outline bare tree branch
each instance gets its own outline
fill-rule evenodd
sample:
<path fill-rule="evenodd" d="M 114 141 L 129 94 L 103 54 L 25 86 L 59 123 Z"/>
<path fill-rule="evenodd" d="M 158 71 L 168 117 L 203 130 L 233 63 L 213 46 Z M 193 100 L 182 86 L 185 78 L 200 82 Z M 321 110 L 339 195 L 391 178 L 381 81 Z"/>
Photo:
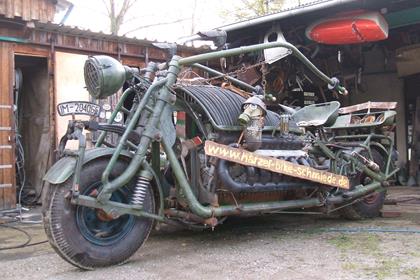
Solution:
<path fill-rule="evenodd" d="M 163 22 L 151 24 L 140 26 L 126 32 L 121 36 L 123 36 L 127 35 L 129 33 L 143 29 L 152 27 L 161 25 L 165 25 L 177 23 L 188 20 L 192 20 L 189 18 L 182 18 L 184 19 L 180 19 L 168 22 Z"/>
<path fill-rule="evenodd" d="M 242 5 L 239 7 L 235 7 L 234 11 L 227 11 L 223 13 L 224 17 L 228 17 L 230 18 L 233 16 L 237 20 L 242 20 L 252 18 L 258 16 L 262 16 L 270 13 L 277 12 L 282 9 L 286 2 L 285 0 L 241 0 Z"/>
<path fill-rule="evenodd" d="M 106 0 L 102 0 L 103 3 L 107 11 L 108 17 L 110 15 L 110 11 L 107 4 Z"/>

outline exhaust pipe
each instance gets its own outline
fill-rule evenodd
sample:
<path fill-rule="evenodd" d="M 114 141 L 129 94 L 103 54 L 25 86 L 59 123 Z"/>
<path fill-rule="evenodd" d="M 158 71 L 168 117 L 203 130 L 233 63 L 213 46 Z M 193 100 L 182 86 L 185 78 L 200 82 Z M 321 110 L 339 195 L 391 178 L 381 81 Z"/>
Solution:
<path fill-rule="evenodd" d="M 378 182 L 374 182 L 365 186 L 361 185 L 356 186 L 354 190 L 345 193 L 339 196 L 329 197 L 326 200 L 327 203 L 334 204 L 341 203 L 347 201 L 356 199 L 362 197 L 371 193 L 381 188 L 382 187 L 382 183 Z"/>

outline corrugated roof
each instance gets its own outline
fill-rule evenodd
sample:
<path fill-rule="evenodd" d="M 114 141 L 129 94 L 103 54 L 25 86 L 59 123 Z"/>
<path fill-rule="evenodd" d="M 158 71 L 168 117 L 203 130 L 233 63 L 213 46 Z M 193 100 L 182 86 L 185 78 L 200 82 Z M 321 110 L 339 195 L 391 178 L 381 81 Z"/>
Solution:
<path fill-rule="evenodd" d="M 72 26 L 62 25 L 51 23 L 45 23 L 35 22 L 35 28 L 39 30 L 57 33 L 61 33 L 70 35 L 86 37 L 111 41 L 125 42 L 130 43 L 139 43 L 146 44 L 150 45 L 156 41 L 146 39 L 146 38 L 142 39 L 126 37 L 127 36 L 119 36 L 105 33 L 101 32 L 95 32 L 88 29 L 83 29 L 76 26 Z"/>
<path fill-rule="evenodd" d="M 228 32 L 231 31 L 244 28 L 244 27 L 256 25 L 274 21 L 275 20 L 283 19 L 310 12 L 317 10 L 328 8 L 348 3 L 360 1 L 358 0 L 317 0 L 312 2 L 303 3 L 299 5 L 287 8 L 275 13 L 270 14 L 261 16 L 246 20 L 237 22 L 223 26 L 217 28 Z"/>
<path fill-rule="evenodd" d="M 351 3 L 356 3 L 361 1 L 359 0 L 315 0 L 308 2 L 304 3 L 284 9 L 278 12 L 241 21 L 229 24 L 215 28 L 217 30 L 225 30 L 228 34 L 228 39 L 231 34 L 228 33 L 236 33 L 241 32 L 246 29 L 252 27 L 252 28 L 266 24 L 270 24 L 274 22 L 310 13 L 344 5 Z M 197 35 L 191 35 L 193 36 L 183 38 L 185 42 L 200 37 Z"/>
<path fill-rule="evenodd" d="M 270 13 L 273 14 L 275 14 L 287 11 L 293 10 L 302 9 L 306 7 L 315 5 L 327 2 L 331 2 L 335 0 L 316 0 L 314 1 L 310 1 L 291 6 L 280 10 L 274 13 Z M 266 15 L 262 16 L 259 17 L 261 17 L 268 16 Z"/>
<path fill-rule="evenodd" d="M 136 44 L 140 44 L 144 46 L 150 46 L 159 41 L 153 40 L 149 40 L 145 38 L 141 39 L 134 37 L 119 36 L 105 33 L 101 32 L 94 32 L 90 30 L 72 26 L 61 25 L 52 23 L 46 23 L 36 22 L 35 27 L 37 30 L 76 36 L 89 38 L 110 41 L 124 43 Z M 180 50 L 192 50 L 196 51 L 204 48 L 196 48 L 183 45 L 179 45 Z"/>

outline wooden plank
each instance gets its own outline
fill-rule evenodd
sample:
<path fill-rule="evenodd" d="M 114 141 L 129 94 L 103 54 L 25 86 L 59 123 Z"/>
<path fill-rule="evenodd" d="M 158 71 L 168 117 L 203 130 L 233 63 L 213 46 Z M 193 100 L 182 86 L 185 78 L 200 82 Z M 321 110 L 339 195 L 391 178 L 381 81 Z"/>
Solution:
<path fill-rule="evenodd" d="M 14 156 L 12 153 L 13 148 L 6 148 L 4 149 L 0 149 L 0 155 L 2 159 L 1 163 L 0 164 L 0 169 L 4 168 L 5 169 L 9 169 L 5 167 L 8 166 L 14 163 Z M 8 146 L 3 146 L 3 147 L 7 147 Z M 10 147 L 10 144 L 9 146 Z"/>
<path fill-rule="evenodd" d="M 6 13 L 6 1 L 0 1 L 0 15 L 5 15 Z"/>
<path fill-rule="evenodd" d="M 377 109 L 388 110 L 395 109 L 397 105 L 397 102 L 369 102 L 371 101 L 363 103 L 341 108 L 339 110 L 340 115 L 341 114 L 346 114 L 364 110 Z"/>
<path fill-rule="evenodd" d="M 52 1 L 42 0 L 0 0 L 0 15 L 3 15 L 7 18 L 12 18 L 16 17 L 21 18 L 25 21 L 38 20 L 45 23 L 48 22 L 52 22 L 54 18 L 56 8 L 56 4 Z"/>
<path fill-rule="evenodd" d="M 10 209 L 16 207 L 16 184 L 15 180 L 16 176 L 15 165 L 15 149 L 6 149 L 5 152 L 9 154 L 5 155 L 5 161 L 13 167 L 7 170 L 9 180 L 4 180 L 8 183 L 12 183 L 13 187 L 4 189 L 5 203 L 5 207 Z M 9 44 L 9 50 L 7 51 L 8 65 L 8 75 L 8 96 L 7 100 L 6 105 L 10 104 L 11 106 L 13 103 L 13 92 L 14 70 L 15 67 L 14 62 L 13 48 L 11 44 Z M 13 126 L 14 122 L 14 118 L 13 111 L 4 110 L 7 115 L 8 125 Z M 12 140 L 14 138 L 15 130 L 12 130 L 10 135 Z M 14 142 L 12 142 L 12 143 L 14 147 Z"/>
<path fill-rule="evenodd" d="M 13 2 L 15 1 L 11 0 L 6 0 L 6 10 L 5 17 L 9 18 L 13 18 L 14 16 L 14 7 Z"/>
<path fill-rule="evenodd" d="M 0 145 L 10 145 L 11 141 L 12 140 L 10 136 L 10 132 L 8 131 L 0 131 Z"/>
<path fill-rule="evenodd" d="M 14 17 L 22 17 L 23 8 L 22 4 L 22 0 L 14 0 Z"/>
<path fill-rule="evenodd" d="M 27 44 L 17 44 L 14 49 L 15 54 L 20 55 L 38 56 L 41 57 L 48 57 L 50 53 L 50 48 Z"/>
<path fill-rule="evenodd" d="M 47 22 L 47 8 L 46 1 L 39 1 L 39 7 L 40 5 L 39 12 L 39 21 L 41 22 L 45 22 L 43 23 Z"/>
<path fill-rule="evenodd" d="M 7 57 L 4 53 L 8 51 L 8 45 L 5 43 L 0 43 L 0 65 L 2 65 L 2 68 L 0 70 L 0 104 L 5 104 L 5 95 L 7 95 L 7 90 L 6 85 L 3 84 L 4 76 L 7 75 L 7 72 L 5 63 L 7 63 Z M 4 188 L 0 189 L 0 210 L 6 209 L 5 206 Z M 0 110 L 0 127 L 4 121 L 5 116 L 4 114 L 4 110 Z M 0 170 L 0 184 L 2 184 L 6 183 L 5 181 L 4 174 L 2 170 Z M 3 154 L 4 153 L 0 153 L 0 164 L 4 164 Z M 0 132 L 4 133 L 8 133 L 10 132 L 4 131 L 0 131 Z"/>
<path fill-rule="evenodd" d="M 416 99 L 416 104 L 415 111 L 413 115 L 413 120 L 412 124 L 413 128 L 412 130 L 411 157 L 409 165 L 409 169 L 410 181 L 411 185 L 413 185 L 411 182 L 416 182 L 416 180 L 419 169 L 420 161 L 419 163 L 420 153 L 420 117 L 420 97 L 419 95 Z M 417 185 L 416 183 L 414 184 Z"/>
<path fill-rule="evenodd" d="M 31 0 L 31 6 L 30 4 L 31 10 L 31 19 L 35 20 L 39 20 L 39 0 Z"/>
<path fill-rule="evenodd" d="M 292 163 L 288 161 L 282 160 L 272 157 L 264 156 L 242 149 L 235 148 L 210 141 L 205 141 L 205 151 L 206 155 L 212 156 L 233 162 L 248 166 L 251 166 L 302 179 L 320 183 L 326 185 L 333 186 L 345 189 L 350 189 L 350 184 L 349 179 L 345 176 L 335 174 L 330 172 L 318 170 L 307 166 Z"/>
<path fill-rule="evenodd" d="M 52 22 L 54 19 L 56 8 L 56 7 L 52 2 L 51 0 L 49 3 L 48 1 L 48 22 Z"/>
<path fill-rule="evenodd" d="M 22 18 L 24 21 L 28 21 L 31 19 L 30 8 L 31 10 L 30 5 L 31 4 L 30 0 L 22 0 Z"/>
<path fill-rule="evenodd" d="M 12 48 L 12 44 L 4 42 L 0 44 L 0 64 L 2 67 L 0 74 L 0 85 L 1 89 L 0 94 L 0 104 L 5 109 L 0 109 L 0 127 L 4 128 L 1 132 L 1 146 L 3 147 L 14 145 L 8 140 L 13 138 L 13 130 L 6 130 L 6 128 L 10 128 L 13 122 L 12 117 L 12 110 L 6 109 L 8 105 L 12 105 L 13 99 L 12 93 L 13 83 L 13 72 L 14 66 Z M 7 209 L 14 208 L 16 202 L 15 177 L 15 161 L 14 148 L 10 149 L 0 149 L 0 184 L 12 184 L 12 187 L 5 188 L 1 188 L 2 198 L 0 208 Z"/>

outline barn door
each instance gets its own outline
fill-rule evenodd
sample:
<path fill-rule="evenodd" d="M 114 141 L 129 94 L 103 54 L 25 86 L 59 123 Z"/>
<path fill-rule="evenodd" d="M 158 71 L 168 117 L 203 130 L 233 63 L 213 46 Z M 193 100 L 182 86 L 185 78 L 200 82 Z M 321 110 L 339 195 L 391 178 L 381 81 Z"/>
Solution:
<path fill-rule="evenodd" d="M 15 173 L 14 133 L 12 104 L 13 104 L 12 89 L 13 91 L 13 73 L 14 65 L 12 48 L 12 44 L 4 42 L 0 42 L 0 123 L 0 210 L 15 208 L 16 200 Z"/>

